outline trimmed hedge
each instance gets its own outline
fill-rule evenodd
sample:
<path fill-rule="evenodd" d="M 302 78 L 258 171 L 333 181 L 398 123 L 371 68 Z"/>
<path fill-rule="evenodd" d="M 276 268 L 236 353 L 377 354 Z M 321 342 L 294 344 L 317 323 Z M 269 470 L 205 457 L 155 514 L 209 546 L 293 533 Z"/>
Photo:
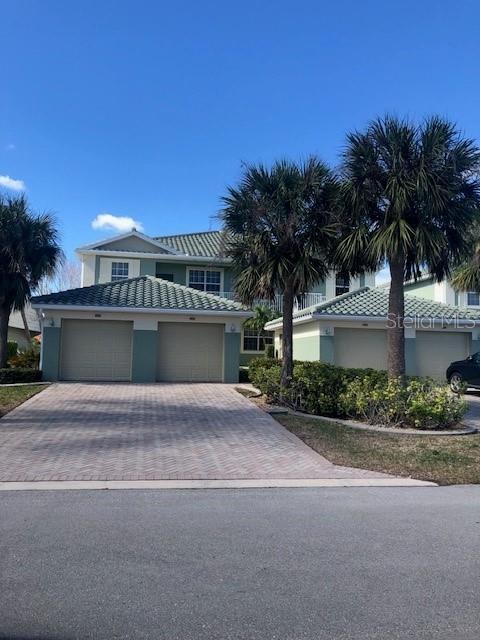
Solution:
<path fill-rule="evenodd" d="M 39 369 L 23 368 L 4 368 L 0 370 L 0 384 L 28 383 L 41 381 L 42 377 L 42 373 Z"/>
<path fill-rule="evenodd" d="M 282 388 L 280 384 L 281 362 L 273 359 L 260 359 L 250 363 L 249 374 L 251 383 L 273 401 L 311 414 L 343 418 L 348 417 L 375 424 L 422 429 L 437 429 L 448 428 L 460 421 L 467 409 L 466 403 L 457 396 L 453 395 L 447 387 L 430 379 L 410 378 L 403 380 L 389 380 L 385 371 L 343 368 L 320 362 L 295 362 L 292 383 L 288 389 Z"/>

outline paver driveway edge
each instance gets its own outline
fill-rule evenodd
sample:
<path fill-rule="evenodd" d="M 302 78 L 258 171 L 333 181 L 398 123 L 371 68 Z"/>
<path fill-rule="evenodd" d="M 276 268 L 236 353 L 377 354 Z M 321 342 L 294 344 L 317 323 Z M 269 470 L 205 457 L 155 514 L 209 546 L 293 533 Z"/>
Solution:
<path fill-rule="evenodd" d="M 381 479 L 393 477 L 385 474 L 334 465 L 237 392 L 234 385 L 204 384 L 59 383 L 49 387 L 0 419 L 0 482 L 125 481 L 256 481 Z"/>

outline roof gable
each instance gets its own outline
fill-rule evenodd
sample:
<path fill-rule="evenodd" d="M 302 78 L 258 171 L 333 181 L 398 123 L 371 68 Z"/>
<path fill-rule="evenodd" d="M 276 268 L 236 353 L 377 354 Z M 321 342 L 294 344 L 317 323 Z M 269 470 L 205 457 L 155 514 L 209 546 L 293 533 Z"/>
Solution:
<path fill-rule="evenodd" d="M 79 247 L 76 252 L 96 250 L 149 253 L 160 254 L 178 254 L 174 247 L 166 245 L 154 238 L 150 237 L 135 230 L 130 232 L 115 236 L 86 245 Z"/>

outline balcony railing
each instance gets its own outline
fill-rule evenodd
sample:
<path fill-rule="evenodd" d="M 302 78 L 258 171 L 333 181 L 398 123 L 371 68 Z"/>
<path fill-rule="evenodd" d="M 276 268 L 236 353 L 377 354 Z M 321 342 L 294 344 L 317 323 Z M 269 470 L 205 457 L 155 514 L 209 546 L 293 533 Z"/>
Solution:
<path fill-rule="evenodd" d="M 326 295 L 319 293 L 307 293 L 296 298 L 294 305 L 294 311 L 302 310 L 311 306 L 319 304 L 326 300 Z M 283 295 L 276 295 L 273 301 L 271 300 L 264 300 L 260 299 L 256 300 L 252 306 L 262 305 L 269 306 L 278 313 L 282 313 L 283 305 Z M 238 299 L 235 292 L 222 292 L 221 296 L 230 300 L 236 300 Z"/>

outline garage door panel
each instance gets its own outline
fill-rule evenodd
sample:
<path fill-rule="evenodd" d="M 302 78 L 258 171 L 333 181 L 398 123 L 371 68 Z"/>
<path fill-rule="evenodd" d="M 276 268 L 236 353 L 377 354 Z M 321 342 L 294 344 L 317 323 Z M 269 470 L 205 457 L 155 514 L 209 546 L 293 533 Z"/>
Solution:
<path fill-rule="evenodd" d="M 448 366 L 452 361 L 464 359 L 469 354 L 470 339 L 468 333 L 440 331 L 417 331 L 415 340 L 416 360 L 416 371 L 419 376 L 432 377 L 439 380 L 445 380 L 445 374 Z"/>
<path fill-rule="evenodd" d="M 157 377 L 158 381 L 192 381 L 223 382 L 223 348 L 224 326 L 219 324 L 205 324 L 159 323 L 158 334 Z"/>
<path fill-rule="evenodd" d="M 60 373 L 62 380 L 127 381 L 131 380 L 132 338 L 133 326 L 131 322 L 117 321 L 66 320 L 62 321 L 62 339 Z"/>
<path fill-rule="evenodd" d="M 365 329 L 335 328 L 334 341 L 335 364 L 345 367 L 362 368 L 372 368 L 380 370 L 386 369 L 386 360 L 387 346 L 386 331 L 378 329 Z"/>

